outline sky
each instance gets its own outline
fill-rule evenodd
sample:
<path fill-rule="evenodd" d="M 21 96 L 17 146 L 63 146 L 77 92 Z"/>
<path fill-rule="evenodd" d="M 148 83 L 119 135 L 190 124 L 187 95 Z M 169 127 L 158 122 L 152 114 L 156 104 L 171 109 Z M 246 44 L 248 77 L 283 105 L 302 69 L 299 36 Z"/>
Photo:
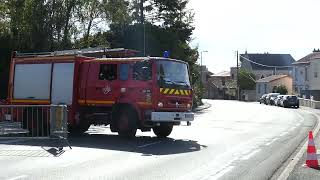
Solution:
<path fill-rule="evenodd" d="M 211 72 L 217 73 L 224 70 L 230 70 L 230 66 L 236 66 L 236 51 L 238 50 L 240 54 L 246 51 L 249 53 L 276 53 L 291 54 L 294 59 L 298 60 L 303 57 L 312 52 L 314 48 L 320 48 L 320 0 L 189 0 L 189 8 L 194 10 L 195 16 L 195 29 L 191 46 L 199 48 L 199 51 L 208 51 L 203 54 L 203 64 L 206 65 Z"/>

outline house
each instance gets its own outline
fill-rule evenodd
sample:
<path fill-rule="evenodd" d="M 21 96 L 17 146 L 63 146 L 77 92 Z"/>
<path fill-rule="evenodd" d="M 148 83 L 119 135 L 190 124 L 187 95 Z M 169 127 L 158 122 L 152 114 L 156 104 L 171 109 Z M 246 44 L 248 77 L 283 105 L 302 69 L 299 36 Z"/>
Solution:
<path fill-rule="evenodd" d="M 273 75 L 257 80 L 256 83 L 256 97 L 257 101 L 263 94 L 271 93 L 272 92 L 274 87 L 278 86 L 283 85 L 287 88 L 288 92 L 288 94 L 292 94 L 292 77 L 291 77 L 288 75 Z"/>
<path fill-rule="evenodd" d="M 235 75 L 231 73 L 228 71 L 222 71 L 222 72 L 215 74 L 211 75 L 209 79 L 208 80 L 208 84 L 210 88 L 210 89 L 208 92 L 208 98 L 213 99 L 235 99 L 236 97 L 236 82 Z"/>
<path fill-rule="evenodd" d="M 313 52 L 302 58 L 294 63 L 293 64 L 293 71 L 294 77 L 293 88 L 295 92 L 296 93 L 301 96 L 305 96 L 306 98 L 310 98 L 311 95 L 316 100 L 320 100 L 320 71 L 319 73 L 320 67 L 320 50 L 318 49 L 319 50 L 314 50 Z"/>
<path fill-rule="evenodd" d="M 241 68 L 253 73 L 256 77 L 255 79 L 259 79 L 274 75 L 292 75 L 292 63 L 296 61 L 293 58 L 290 54 L 271 54 L 267 53 L 261 54 L 250 54 L 246 52 L 244 53 L 246 54 L 240 54 L 240 56 Z"/>
<path fill-rule="evenodd" d="M 200 67 L 201 82 L 203 86 L 204 90 L 203 97 L 205 98 L 209 98 L 209 92 L 212 91 L 212 87 L 209 83 L 208 78 L 209 80 L 210 75 L 213 75 L 213 73 L 209 71 L 207 67 L 204 65 Z"/>

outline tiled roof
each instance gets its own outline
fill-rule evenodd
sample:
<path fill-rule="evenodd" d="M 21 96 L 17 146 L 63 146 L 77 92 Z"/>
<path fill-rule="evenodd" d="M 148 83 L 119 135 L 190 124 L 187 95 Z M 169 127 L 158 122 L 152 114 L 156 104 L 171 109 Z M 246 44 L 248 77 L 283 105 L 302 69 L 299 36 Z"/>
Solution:
<path fill-rule="evenodd" d="M 266 67 L 259 65 L 257 65 L 260 64 L 261 64 L 269 66 L 291 66 L 293 62 L 296 62 L 290 54 L 270 54 L 266 53 L 264 54 L 241 54 L 240 59 L 241 62 L 246 61 L 243 57 L 245 57 L 254 62 L 256 62 L 254 63 L 250 62 L 253 69 L 253 70 L 257 70 L 272 69 L 272 67 Z M 284 69 L 290 69 L 290 67 L 286 67 L 288 68 L 281 68 Z M 256 63 L 259 63 L 257 64 L 254 64 Z"/>
<path fill-rule="evenodd" d="M 271 75 L 273 76 L 269 76 L 258 80 L 255 82 L 271 82 L 275 80 L 283 78 L 289 76 L 287 75 Z"/>
<path fill-rule="evenodd" d="M 296 64 L 309 63 L 311 60 L 316 59 L 320 59 L 320 52 L 315 52 L 311 53 L 304 57 L 292 64 Z"/>

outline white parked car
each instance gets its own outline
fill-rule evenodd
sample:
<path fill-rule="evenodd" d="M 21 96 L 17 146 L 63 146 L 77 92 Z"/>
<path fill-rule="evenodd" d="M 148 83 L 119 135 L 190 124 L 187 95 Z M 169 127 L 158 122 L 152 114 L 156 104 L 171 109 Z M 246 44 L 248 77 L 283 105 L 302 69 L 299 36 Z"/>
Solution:
<path fill-rule="evenodd" d="M 266 98 L 266 104 L 270 105 L 274 105 L 274 98 L 275 98 L 279 95 L 281 94 L 279 93 L 269 93 Z"/>
<path fill-rule="evenodd" d="M 273 105 L 277 106 L 281 106 L 281 103 L 283 100 L 284 95 L 278 95 L 275 100 L 275 104 Z"/>

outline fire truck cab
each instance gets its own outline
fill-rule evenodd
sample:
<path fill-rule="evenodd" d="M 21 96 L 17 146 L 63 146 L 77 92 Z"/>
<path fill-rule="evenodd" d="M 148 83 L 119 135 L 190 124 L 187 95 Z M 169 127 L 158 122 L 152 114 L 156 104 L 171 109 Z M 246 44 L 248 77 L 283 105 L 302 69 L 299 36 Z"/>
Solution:
<path fill-rule="evenodd" d="M 194 119 L 194 115 L 191 111 L 192 107 L 192 89 L 190 83 L 188 64 L 183 61 L 168 58 L 156 57 L 107 58 L 99 58 L 82 56 L 78 54 L 74 55 L 58 55 L 53 53 L 45 55 L 19 56 L 14 56 L 12 60 L 10 73 L 8 102 L 11 104 L 64 104 L 68 106 L 68 122 L 69 132 L 79 134 L 87 131 L 92 124 L 97 125 L 110 125 L 111 131 L 123 136 L 135 136 L 137 129 L 144 131 L 148 131 L 152 130 L 159 137 L 165 137 L 170 135 L 174 125 L 180 125 L 181 122 L 186 122 L 189 126 Z"/>

